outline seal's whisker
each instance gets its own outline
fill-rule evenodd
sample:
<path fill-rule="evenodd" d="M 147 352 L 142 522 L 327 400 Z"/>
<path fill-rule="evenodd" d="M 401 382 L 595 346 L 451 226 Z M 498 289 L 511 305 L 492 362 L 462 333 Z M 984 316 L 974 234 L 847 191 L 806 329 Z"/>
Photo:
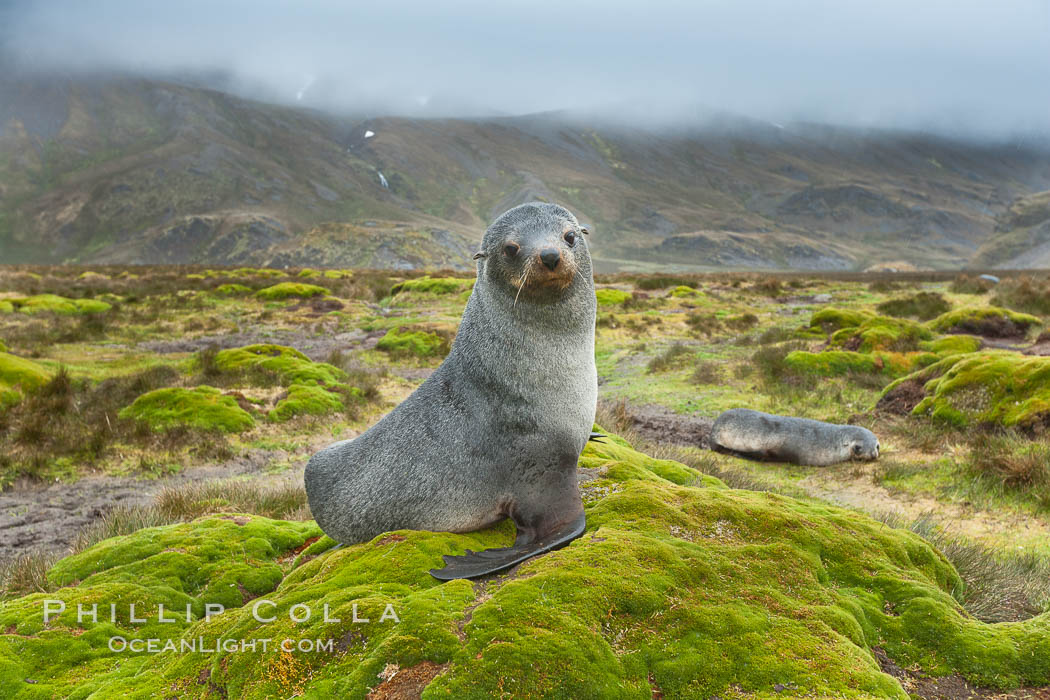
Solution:
<path fill-rule="evenodd" d="M 516 306 L 519 297 L 522 290 L 526 285 L 530 274 L 532 269 L 530 264 L 526 269 L 523 277 L 519 286 L 518 291 L 515 296 L 513 306 Z"/>

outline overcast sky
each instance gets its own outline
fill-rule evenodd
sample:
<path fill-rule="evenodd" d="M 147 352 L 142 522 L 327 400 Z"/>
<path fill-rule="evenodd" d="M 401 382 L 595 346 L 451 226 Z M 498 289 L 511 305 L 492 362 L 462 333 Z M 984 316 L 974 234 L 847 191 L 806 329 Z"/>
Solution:
<path fill-rule="evenodd" d="M 10 16 L 0 18 L 6 50 L 22 68 L 117 69 L 147 74 L 211 73 L 228 78 L 227 87 L 265 99 L 335 109 L 408 113 L 425 106 L 431 114 L 522 113 L 559 109 L 587 109 L 610 113 L 629 101 L 659 116 L 674 116 L 698 104 L 777 122 L 800 120 L 988 134 L 1050 133 L 1050 0 L 864 0 L 772 0 L 585 2 L 443 2 L 427 1 L 352 3 L 323 0 L 164 1 L 136 0 L 2 0 Z"/>

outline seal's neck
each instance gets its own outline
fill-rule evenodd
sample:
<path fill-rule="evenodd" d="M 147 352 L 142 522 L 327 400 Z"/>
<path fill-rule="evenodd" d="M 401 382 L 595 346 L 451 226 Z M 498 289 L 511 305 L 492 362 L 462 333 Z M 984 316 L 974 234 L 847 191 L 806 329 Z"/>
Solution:
<path fill-rule="evenodd" d="M 488 287 L 479 279 L 469 300 L 452 350 L 455 354 L 470 357 L 465 364 L 485 373 L 516 373 L 565 375 L 574 372 L 574 368 L 593 366 L 596 302 L 592 285 L 581 281 L 558 303 L 540 304 L 519 298 L 516 304 L 512 298 Z"/>

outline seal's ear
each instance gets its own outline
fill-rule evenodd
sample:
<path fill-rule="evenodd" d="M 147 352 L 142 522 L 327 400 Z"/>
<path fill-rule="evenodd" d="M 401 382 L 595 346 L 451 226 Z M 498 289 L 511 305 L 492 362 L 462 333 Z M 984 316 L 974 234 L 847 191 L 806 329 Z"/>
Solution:
<path fill-rule="evenodd" d="M 586 226 L 580 226 L 580 231 L 582 234 L 589 235 L 590 231 L 589 230 Z"/>
<path fill-rule="evenodd" d="M 473 255 L 472 259 L 475 260 L 482 259 L 486 257 L 486 254 L 483 252 L 478 252 Z"/>

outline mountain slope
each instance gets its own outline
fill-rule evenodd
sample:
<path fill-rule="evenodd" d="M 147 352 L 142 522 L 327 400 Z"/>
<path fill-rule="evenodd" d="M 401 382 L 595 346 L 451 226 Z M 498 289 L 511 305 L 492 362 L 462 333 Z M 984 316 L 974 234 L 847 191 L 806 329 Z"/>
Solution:
<path fill-rule="evenodd" d="M 974 258 L 975 263 L 1007 269 L 1014 268 L 1041 268 L 1050 267 L 1050 190 L 1019 197 L 998 217 L 995 231 L 981 246 Z"/>
<path fill-rule="evenodd" d="M 479 120 L 381 118 L 345 121 L 308 111 L 257 103 L 208 90 L 142 80 L 38 78 L 0 81 L 0 259 L 13 262 L 205 262 L 215 264 L 306 264 L 470 267 L 469 254 L 487 223 L 507 207 L 537 198 L 564 203 L 594 226 L 593 246 L 600 270 L 635 266 L 854 268 L 900 258 L 938 268 L 963 267 L 993 232 L 997 219 L 1015 199 L 1050 187 L 1050 152 L 1036 148 L 968 144 L 929 136 L 802 125 L 782 128 L 768 124 L 727 120 L 691 130 L 648 130 L 604 125 L 566 113 Z"/>

